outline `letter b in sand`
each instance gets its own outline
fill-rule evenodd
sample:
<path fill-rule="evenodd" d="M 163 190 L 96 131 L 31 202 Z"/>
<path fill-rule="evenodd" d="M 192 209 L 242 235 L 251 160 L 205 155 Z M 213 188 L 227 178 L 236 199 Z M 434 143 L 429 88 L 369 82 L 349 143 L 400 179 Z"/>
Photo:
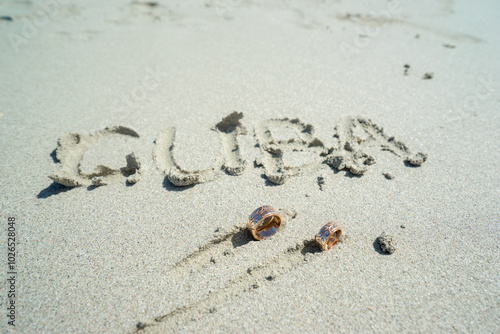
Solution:
<path fill-rule="evenodd" d="M 266 176 L 269 181 L 275 184 L 283 184 L 287 178 L 308 171 L 321 165 L 328 153 L 328 149 L 324 145 L 318 138 L 314 137 L 314 129 L 312 125 L 303 123 L 297 119 L 292 119 L 284 118 L 282 119 L 273 119 L 264 121 L 257 127 L 256 132 L 262 155 L 261 158 L 256 160 L 256 164 L 264 167 Z M 281 138 L 274 138 L 281 133 L 289 135 Z M 296 163 L 297 159 L 301 162 Z"/>

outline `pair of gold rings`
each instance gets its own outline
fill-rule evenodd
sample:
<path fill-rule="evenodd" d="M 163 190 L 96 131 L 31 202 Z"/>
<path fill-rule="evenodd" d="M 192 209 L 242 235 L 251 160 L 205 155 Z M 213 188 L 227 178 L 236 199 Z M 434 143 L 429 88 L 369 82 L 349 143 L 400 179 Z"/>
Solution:
<path fill-rule="evenodd" d="M 247 225 L 253 236 L 257 240 L 267 239 L 276 233 L 282 225 L 283 220 L 278 212 L 270 206 L 263 206 L 256 209 L 248 218 Z M 322 250 L 329 250 L 338 242 L 342 234 L 340 226 L 333 222 L 329 222 L 321 228 L 315 238 Z"/>

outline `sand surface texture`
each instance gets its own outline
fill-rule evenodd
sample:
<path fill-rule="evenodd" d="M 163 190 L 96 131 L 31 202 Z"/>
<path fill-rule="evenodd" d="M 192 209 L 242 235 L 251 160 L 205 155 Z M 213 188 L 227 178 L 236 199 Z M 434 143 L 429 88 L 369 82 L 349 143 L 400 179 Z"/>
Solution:
<path fill-rule="evenodd" d="M 500 332 L 500 225 L 500 87 L 498 1 L 265 1 L 225 0 L 152 2 L 44 0 L 0 2 L 0 171 L 2 242 L 1 255 L 0 331 L 11 332 L 7 308 L 14 300 L 16 333 L 306 332 L 487 333 Z M 287 224 L 269 240 L 253 241 L 245 228 L 248 216 L 261 205 L 270 205 L 281 212 Z M 8 217 L 16 218 L 16 297 L 10 299 L 7 249 Z M 321 227 L 331 220 L 343 227 L 343 239 L 330 251 L 322 252 L 313 241 Z"/>

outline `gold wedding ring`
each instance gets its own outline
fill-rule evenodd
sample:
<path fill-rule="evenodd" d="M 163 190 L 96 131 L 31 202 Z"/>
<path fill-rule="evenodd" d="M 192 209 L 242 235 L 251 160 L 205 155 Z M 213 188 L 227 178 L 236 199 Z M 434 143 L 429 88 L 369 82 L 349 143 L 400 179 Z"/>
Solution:
<path fill-rule="evenodd" d="M 324 251 L 331 249 L 339 240 L 342 234 L 342 230 L 341 230 L 340 226 L 333 222 L 330 222 L 324 225 L 316 236 L 316 240 L 320 247 Z"/>
<path fill-rule="evenodd" d="M 256 209 L 248 218 L 247 225 L 251 232 L 253 236 L 256 240 L 261 240 L 269 238 L 277 232 L 282 224 L 282 219 L 279 213 L 269 206 L 263 206 Z"/>

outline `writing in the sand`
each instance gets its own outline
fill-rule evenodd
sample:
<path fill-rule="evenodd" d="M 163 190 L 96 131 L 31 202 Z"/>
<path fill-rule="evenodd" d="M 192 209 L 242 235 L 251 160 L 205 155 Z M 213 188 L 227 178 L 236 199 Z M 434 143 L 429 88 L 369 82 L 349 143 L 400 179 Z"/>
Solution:
<path fill-rule="evenodd" d="M 386 134 L 382 128 L 368 119 L 360 117 L 345 117 L 335 126 L 334 143 L 330 148 L 314 135 L 314 127 L 299 120 L 285 118 L 267 120 L 255 126 L 255 135 L 261 155 L 253 162 L 256 167 L 264 169 L 266 178 L 274 184 L 284 184 L 288 178 L 315 170 L 325 163 L 337 170 L 345 170 L 356 175 L 363 175 L 375 161 L 375 157 L 367 152 L 373 147 L 390 152 L 399 157 L 408 165 L 419 166 L 428 158 L 425 153 L 412 153 L 405 144 Z M 213 181 L 219 174 L 240 175 L 245 172 L 248 165 L 240 150 L 239 137 L 249 133 L 243 121 L 243 113 L 233 112 L 214 126 L 212 130 L 218 133 L 221 143 L 218 155 L 213 165 L 206 169 L 192 171 L 182 168 L 175 158 L 175 128 L 167 128 L 158 135 L 153 155 L 157 167 L 164 172 L 169 181 L 176 186 L 190 186 L 201 183 Z M 126 156 L 126 167 L 114 168 L 102 165 L 97 166 L 93 172 L 87 174 L 79 168 L 84 154 L 102 139 L 108 137 L 127 137 L 140 138 L 139 134 L 131 128 L 120 126 L 114 126 L 88 134 L 71 133 L 59 139 L 56 156 L 61 167 L 57 174 L 48 176 L 55 182 L 69 187 L 88 186 L 100 186 L 118 182 L 134 184 L 141 179 L 142 167 L 139 157 L 133 152 Z M 293 166 L 286 163 L 285 157 L 296 152 L 304 152 L 313 157 L 300 165 Z M 277 128 L 288 129 L 295 135 L 291 138 L 281 139 L 275 137 L 274 132 Z"/>

